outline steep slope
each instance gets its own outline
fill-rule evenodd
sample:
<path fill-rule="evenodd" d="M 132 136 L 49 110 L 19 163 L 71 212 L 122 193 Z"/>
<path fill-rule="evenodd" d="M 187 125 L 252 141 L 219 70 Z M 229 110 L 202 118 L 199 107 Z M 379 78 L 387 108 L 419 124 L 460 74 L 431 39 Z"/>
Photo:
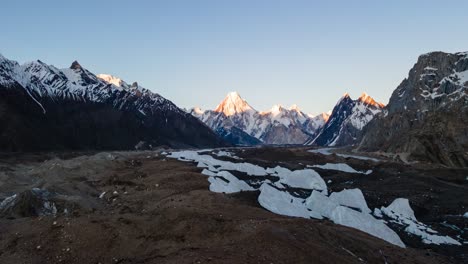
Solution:
<path fill-rule="evenodd" d="M 129 85 L 121 80 L 117 83 L 105 78 L 100 78 L 84 68 L 77 61 L 73 62 L 70 68 L 62 69 L 37 61 L 21 65 L 0 55 L 0 121 L 2 125 L 0 129 L 0 149 L 4 151 L 52 150 L 61 149 L 132 149 L 140 142 L 146 142 L 147 146 L 167 145 L 178 147 L 203 147 L 220 145 L 224 142 L 207 127 L 195 118 L 179 109 L 176 105 L 159 95 L 141 87 L 136 83 Z"/>
<path fill-rule="evenodd" d="M 356 101 L 351 99 L 347 92 L 337 103 L 332 112 L 329 119 L 321 129 L 316 136 L 310 138 L 306 143 L 306 145 L 310 145 L 314 144 L 322 146 L 339 146 L 352 145 L 358 142 L 364 127 L 373 119 L 376 114 L 380 113 L 384 105 L 375 101 L 375 100 L 364 92 Z"/>
<path fill-rule="evenodd" d="M 359 147 L 360 150 L 371 151 L 385 151 L 393 153 L 399 153 L 411 159 L 422 160 L 440 163 L 451 166 L 468 166 L 468 96 L 468 53 L 455 53 L 433 52 L 419 56 L 417 62 L 409 72 L 408 78 L 404 79 L 393 93 L 384 113 L 371 122 L 367 128 Z"/>
<path fill-rule="evenodd" d="M 258 112 L 252 107 L 236 92 L 231 92 L 226 97 L 214 110 L 203 111 L 198 108 L 194 108 L 189 112 L 198 118 L 214 130 L 223 136 L 236 134 L 235 138 L 230 138 L 229 142 L 238 145 L 245 145 L 250 142 L 269 144 L 301 144 L 317 131 L 325 122 L 328 116 L 324 114 L 316 116 L 309 116 L 300 111 L 296 105 L 288 109 L 276 104 L 271 110 L 263 112 Z"/>

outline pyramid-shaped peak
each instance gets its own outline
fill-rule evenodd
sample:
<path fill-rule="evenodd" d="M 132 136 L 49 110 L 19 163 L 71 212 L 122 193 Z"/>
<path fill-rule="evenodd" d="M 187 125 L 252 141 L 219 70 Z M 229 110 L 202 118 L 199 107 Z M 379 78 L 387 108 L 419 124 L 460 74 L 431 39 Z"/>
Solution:
<path fill-rule="evenodd" d="M 237 91 L 231 91 L 233 92 L 229 92 L 227 95 L 228 98 L 229 96 L 229 98 L 237 100 L 238 99 L 242 100 L 241 96 L 240 95 Z"/>
<path fill-rule="evenodd" d="M 216 107 L 215 112 L 221 112 L 225 114 L 227 116 L 231 116 L 240 113 L 250 111 L 254 111 L 254 109 L 243 99 L 242 98 L 238 92 L 232 92 L 228 93 L 224 100 Z"/>
<path fill-rule="evenodd" d="M 79 62 L 76 60 L 74 61 L 73 61 L 70 67 L 70 69 L 75 70 L 79 70 L 83 69 Z"/>
<path fill-rule="evenodd" d="M 344 103 L 352 101 L 351 97 L 350 97 L 349 93 L 345 92 L 347 93 L 344 93 L 342 97 L 338 100 L 337 105 L 343 102 L 346 102 Z"/>

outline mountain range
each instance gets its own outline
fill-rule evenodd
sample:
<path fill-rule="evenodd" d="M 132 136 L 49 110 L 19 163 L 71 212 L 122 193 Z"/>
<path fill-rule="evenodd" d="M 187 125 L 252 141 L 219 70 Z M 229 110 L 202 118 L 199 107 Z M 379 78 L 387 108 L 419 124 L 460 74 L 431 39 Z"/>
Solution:
<path fill-rule="evenodd" d="M 302 112 L 295 104 L 289 108 L 285 108 L 280 105 L 273 106 L 271 110 L 261 112 L 256 110 L 251 106 L 236 92 L 230 92 L 224 99 L 214 110 L 208 110 L 204 111 L 197 107 L 190 110 L 190 113 L 198 118 L 231 143 L 236 145 L 267 144 L 303 144 L 307 139 L 315 134 L 325 123 L 328 119 L 329 114 L 323 113 L 316 116 L 309 115 Z"/>
<path fill-rule="evenodd" d="M 257 111 L 236 92 L 232 92 L 213 110 L 202 110 L 196 107 L 186 112 L 160 95 L 142 87 L 136 82 L 130 84 L 113 75 L 92 73 L 75 61 L 69 68 L 60 69 L 39 60 L 21 65 L 0 55 L 0 150 L 6 151 L 86 150 L 105 149 L 138 149 L 164 145 L 172 147 L 188 148 L 215 147 L 233 145 L 258 145 L 262 144 L 283 145 L 354 146 L 358 151 L 385 152 L 396 155 L 403 160 L 421 160 L 439 163 L 449 166 L 468 166 L 468 53 L 431 52 L 420 56 L 408 75 L 395 90 L 386 106 L 364 93 L 354 101 L 347 93 L 340 98 L 330 114 L 325 113 L 315 116 L 304 113 L 296 105 L 286 108 L 277 104 L 267 111 Z"/>
<path fill-rule="evenodd" d="M 377 102 L 364 92 L 357 100 L 352 100 L 347 93 L 339 100 L 331 113 L 325 113 L 315 116 L 303 113 L 296 105 L 286 108 L 279 105 L 273 106 L 270 110 L 259 112 L 252 107 L 236 92 L 231 92 L 226 97 L 214 110 L 203 111 L 199 108 L 193 108 L 190 112 L 231 143 L 237 145 L 265 144 L 276 145 L 293 144 L 300 145 L 341 146 L 355 144 L 360 137 L 363 128 L 376 114 L 380 113 L 384 105 Z"/>
<path fill-rule="evenodd" d="M 175 147 L 213 147 L 225 145 L 224 141 L 200 121 L 182 110 L 165 98 L 142 87 L 136 82 L 130 85 L 118 78 L 107 75 L 96 75 L 84 68 L 76 61 L 72 63 L 70 68 L 60 69 L 39 60 L 21 65 L 0 55 L 0 137 L 0 150 L 5 151 L 22 151 L 86 149 L 122 149 L 147 148 L 152 146 L 163 145 Z"/>

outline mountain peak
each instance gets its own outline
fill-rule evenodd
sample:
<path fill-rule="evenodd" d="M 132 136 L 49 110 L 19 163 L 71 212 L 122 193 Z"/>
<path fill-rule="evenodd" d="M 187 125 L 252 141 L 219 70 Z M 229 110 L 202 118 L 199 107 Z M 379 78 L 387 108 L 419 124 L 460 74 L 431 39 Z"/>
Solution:
<path fill-rule="evenodd" d="M 118 87 L 122 87 L 123 82 L 122 79 L 119 78 L 109 74 L 98 74 L 97 77 L 107 83 L 112 84 Z"/>
<path fill-rule="evenodd" d="M 75 70 L 81 70 L 83 69 L 81 65 L 80 65 L 78 61 L 74 60 L 76 61 L 73 61 L 70 67 L 70 69 Z"/>
<path fill-rule="evenodd" d="M 337 105 L 343 102 L 343 101 L 347 102 L 352 101 L 351 97 L 350 97 L 349 93 L 345 92 L 347 93 L 344 93 L 342 97 L 338 100 Z"/>
<path fill-rule="evenodd" d="M 224 100 L 216 107 L 215 112 L 221 112 L 225 114 L 227 116 L 231 116 L 236 114 L 239 113 L 250 111 L 254 111 L 252 107 L 243 99 L 241 97 L 239 93 L 237 92 L 232 92 L 228 93 Z"/>
<path fill-rule="evenodd" d="M 273 115 L 276 115 L 283 111 L 285 109 L 279 104 L 277 104 L 273 106 L 270 111 Z"/>
<path fill-rule="evenodd" d="M 294 110 L 292 111 L 300 112 L 300 110 L 298 106 L 296 105 L 298 104 L 294 104 L 290 106 L 289 110 Z"/>
<path fill-rule="evenodd" d="M 191 109 L 191 113 L 198 115 L 201 115 L 205 112 L 199 107 L 195 107 Z"/>
<path fill-rule="evenodd" d="M 358 101 L 359 101 L 365 104 L 370 105 L 376 106 L 380 108 L 383 108 L 384 106 L 384 104 L 377 102 L 370 96 L 366 93 L 364 91 L 358 99 Z"/>
<path fill-rule="evenodd" d="M 239 99 L 243 100 L 242 99 L 240 95 L 237 91 L 231 91 L 233 92 L 229 92 L 227 95 L 227 97 L 229 97 L 233 99 Z"/>

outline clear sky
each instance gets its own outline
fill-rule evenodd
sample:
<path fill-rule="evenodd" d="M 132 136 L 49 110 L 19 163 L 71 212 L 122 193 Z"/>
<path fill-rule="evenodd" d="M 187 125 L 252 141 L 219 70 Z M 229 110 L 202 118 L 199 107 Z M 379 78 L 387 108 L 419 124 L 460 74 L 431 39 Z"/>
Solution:
<path fill-rule="evenodd" d="M 215 107 L 229 91 L 238 91 L 256 110 L 267 110 L 274 104 L 290 105 L 294 103 L 307 113 L 317 113 L 330 110 L 343 93 L 348 92 L 354 99 L 364 91 L 386 104 L 392 92 L 406 76 L 420 54 L 437 50 L 451 52 L 468 51 L 468 1 L 394 0 L 351 1 L 275 0 L 234 0 L 100 1 L 2 1 L 0 12 L 2 19 L 2 31 L 0 35 L 0 53 L 9 58 L 22 62 L 38 59 L 61 68 L 69 66 L 74 59 L 93 72 L 114 74 L 129 82 L 137 81 L 143 86 L 161 94 L 181 107 L 199 106 L 205 109 Z"/>

